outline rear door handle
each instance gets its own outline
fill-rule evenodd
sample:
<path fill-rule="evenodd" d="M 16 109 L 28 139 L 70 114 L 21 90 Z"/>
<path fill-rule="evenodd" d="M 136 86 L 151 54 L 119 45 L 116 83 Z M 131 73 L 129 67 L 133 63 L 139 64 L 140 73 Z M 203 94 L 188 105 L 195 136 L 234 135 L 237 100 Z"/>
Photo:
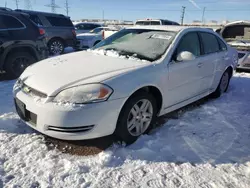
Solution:
<path fill-rule="evenodd" d="M 200 68 L 201 66 L 202 68 L 202 63 L 201 62 L 196 65 Z"/>

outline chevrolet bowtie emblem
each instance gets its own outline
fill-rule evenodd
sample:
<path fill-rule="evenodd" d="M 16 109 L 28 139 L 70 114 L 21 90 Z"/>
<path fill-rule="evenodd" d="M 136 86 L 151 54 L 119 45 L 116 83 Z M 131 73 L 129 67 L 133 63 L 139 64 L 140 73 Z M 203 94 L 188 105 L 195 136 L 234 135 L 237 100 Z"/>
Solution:
<path fill-rule="evenodd" d="M 25 86 L 23 89 L 23 90 L 25 93 L 29 93 L 31 91 L 29 87 Z"/>

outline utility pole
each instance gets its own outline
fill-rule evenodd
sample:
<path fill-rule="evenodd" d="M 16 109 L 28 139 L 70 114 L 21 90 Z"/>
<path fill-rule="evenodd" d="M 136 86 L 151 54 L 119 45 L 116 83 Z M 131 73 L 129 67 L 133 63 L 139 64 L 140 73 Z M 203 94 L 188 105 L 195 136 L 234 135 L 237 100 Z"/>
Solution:
<path fill-rule="evenodd" d="M 69 15 L 69 5 L 68 0 L 65 0 L 65 8 L 67 16 Z"/>
<path fill-rule="evenodd" d="M 205 24 L 205 20 L 204 19 L 206 7 L 203 8 L 202 19 L 202 24 L 204 25 Z"/>
<path fill-rule="evenodd" d="M 14 0 L 16 5 L 17 10 L 18 9 L 20 0 Z"/>
<path fill-rule="evenodd" d="M 181 24 L 182 26 L 184 21 L 185 11 L 186 7 L 184 6 L 182 6 L 181 17 Z"/>
<path fill-rule="evenodd" d="M 25 2 L 25 8 L 28 10 L 32 10 L 32 7 L 31 0 L 25 0 L 24 4 Z"/>
<path fill-rule="evenodd" d="M 56 13 L 56 8 L 60 8 L 57 4 L 56 6 L 55 0 L 51 0 L 51 3 L 47 5 L 44 6 L 49 7 L 51 8 L 51 12 L 54 13 Z"/>
<path fill-rule="evenodd" d="M 5 2 L 5 8 L 7 8 L 7 0 Z"/>

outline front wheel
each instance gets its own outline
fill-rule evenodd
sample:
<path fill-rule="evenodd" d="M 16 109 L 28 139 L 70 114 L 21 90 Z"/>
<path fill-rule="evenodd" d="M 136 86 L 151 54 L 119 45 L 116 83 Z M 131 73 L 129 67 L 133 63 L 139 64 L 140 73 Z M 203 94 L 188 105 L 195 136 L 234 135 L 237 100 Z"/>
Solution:
<path fill-rule="evenodd" d="M 28 66 L 36 62 L 36 59 L 30 53 L 26 52 L 16 52 L 9 54 L 7 59 L 4 65 L 4 68 L 7 74 L 8 78 L 14 79 L 19 77 Z"/>
<path fill-rule="evenodd" d="M 116 129 L 115 134 L 120 140 L 125 142 L 127 144 L 131 144 L 136 141 L 139 136 L 146 133 L 151 129 L 152 125 L 155 121 L 157 108 L 155 99 L 152 95 L 146 92 L 141 92 L 136 95 L 128 100 L 125 104 L 120 113 L 118 120 Z"/>
<path fill-rule="evenodd" d="M 222 93 L 226 92 L 228 88 L 230 80 L 230 75 L 228 70 L 226 70 L 223 74 L 221 78 L 220 82 L 216 90 L 210 95 L 215 98 L 216 98 L 220 97 Z"/>

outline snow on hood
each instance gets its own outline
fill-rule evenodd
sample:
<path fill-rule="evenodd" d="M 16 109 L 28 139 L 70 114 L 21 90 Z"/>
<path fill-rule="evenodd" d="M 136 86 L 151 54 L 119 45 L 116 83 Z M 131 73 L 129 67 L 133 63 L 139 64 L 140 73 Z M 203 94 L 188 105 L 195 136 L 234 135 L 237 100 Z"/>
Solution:
<path fill-rule="evenodd" d="M 49 96 L 53 96 L 63 88 L 75 85 L 91 83 L 104 81 L 109 78 L 131 70 L 145 66 L 151 64 L 148 62 L 138 61 L 133 59 L 129 59 L 117 58 L 84 51 L 85 52 L 78 52 L 64 55 L 47 59 L 32 65 L 26 69 L 20 78 L 25 81 L 23 82 L 30 87 L 47 94 Z"/>

